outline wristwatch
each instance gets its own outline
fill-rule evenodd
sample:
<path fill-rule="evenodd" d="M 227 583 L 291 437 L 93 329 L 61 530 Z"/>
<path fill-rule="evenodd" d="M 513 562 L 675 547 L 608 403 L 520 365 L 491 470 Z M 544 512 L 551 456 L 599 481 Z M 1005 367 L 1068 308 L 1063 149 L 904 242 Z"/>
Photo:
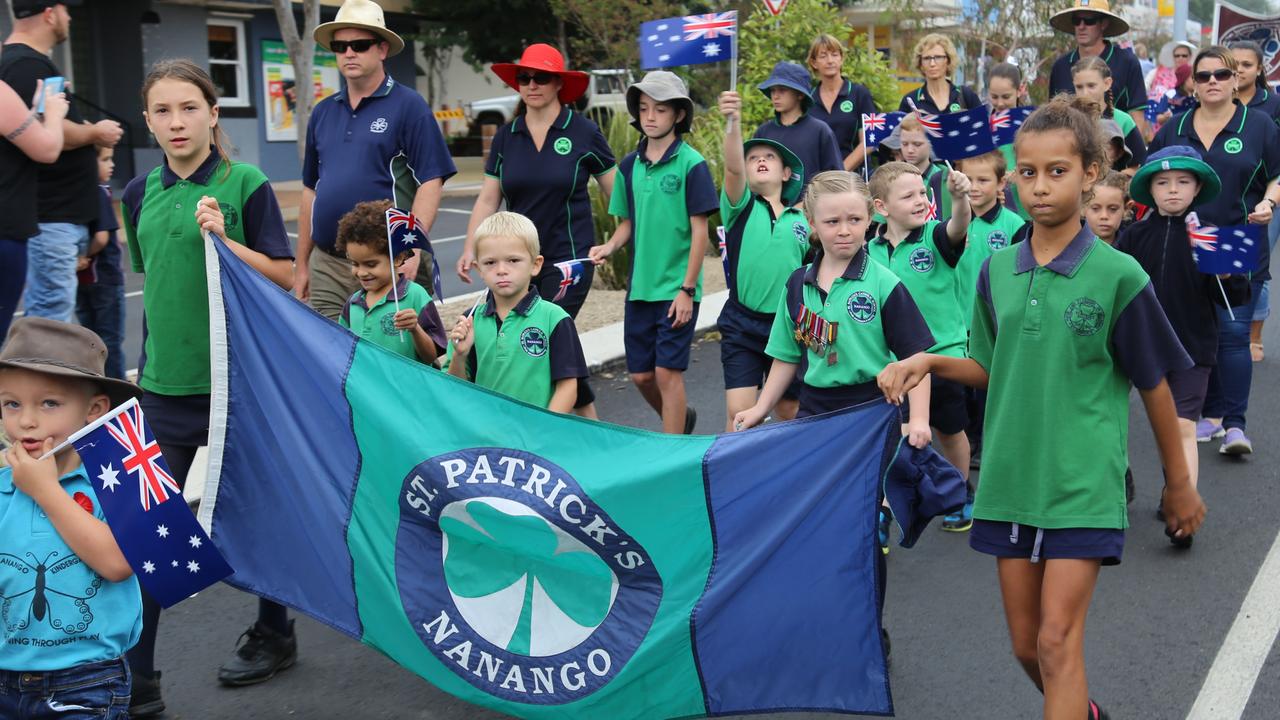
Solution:
<path fill-rule="evenodd" d="M 696 288 L 693 286 L 681 286 L 680 290 L 692 298 L 696 292 Z"/>

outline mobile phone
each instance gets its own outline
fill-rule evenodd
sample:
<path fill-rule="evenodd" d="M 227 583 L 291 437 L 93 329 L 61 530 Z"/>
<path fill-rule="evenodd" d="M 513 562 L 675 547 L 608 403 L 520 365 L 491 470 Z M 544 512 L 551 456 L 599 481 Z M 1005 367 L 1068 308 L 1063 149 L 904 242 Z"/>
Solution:
<path fill-rule="evenodd" d="M 65 78 L 61 76 L 53 76 L 44 79 L 44 91 L 37 100 L 36 113 L 43 114 L 45 110 L 45 98 L 47 93 L 59 93 L 63 92 L 65 83 Z"/>

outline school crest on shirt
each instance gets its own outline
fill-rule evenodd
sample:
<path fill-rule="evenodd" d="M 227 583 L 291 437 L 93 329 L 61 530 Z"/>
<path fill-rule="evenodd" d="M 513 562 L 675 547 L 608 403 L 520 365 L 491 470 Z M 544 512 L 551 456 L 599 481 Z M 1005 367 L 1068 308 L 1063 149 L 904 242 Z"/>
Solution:
<path fill-rule="evenodd" d="M 674 194 L 680 191 L 682 184 L 681 178 L 677 175 L 673 173 L 668 173 L 662 177 L 659 183 L 661 190 L 668 194 Z"/>
<path fill-rule="evenodd" d="M 804 223 L 796 222 L 793 225 L 793 233 L 797 242 L 803 246 L 807 246 L 809 238 L 809 229 Z"/>
<path fill-rule="evenodd" d="M 875 318 L 877 311 L 877 304 L 875 299 L 868 291 L 856 291 L 850 295 L 847 304 L 847 310 L 852 319 L 863 324 L 869 323 Z"/>
<path fill-rule="evenodd" d="M 562 155 L 568 155 L 572 150 L 573 145 L 571 139 L 567 137 L 561 137 L 556 140 L 553 145 L 553 148 L 556 153 Z"/>
<path fill-rule="evenodd" d="M 1238 138 L 1229 138 L 1224 144 L 1223 147 L 1226 152 L 1230 154 L 1237 154 L 1243 150 L 1243 142 Z"/>
<path fill-rule="evenodd" d="M 388 122 L 383 116 L 373 120 L 370 126 L 370 132 L 377 133 L 385 133 L 389 126 Z"/>
<path fill-rule="evenodd" d="M 380 326 L 383 333 L 388 336 L 394 336 L 399 332 L 395 327 L 394 318 L 394 314 L 390 313 L 382 315 L 380 322 Z"/>
<path fill-rule="evenodd" d="M 230 204 L 219 201 L 219 206 L 224 218 L 224 230 L 228 232 L 235 230 L 240 225 L 240 218 L 238 210 Z"/>
<path fill-rule="evenodd" d="M 1099 303 L 1090 298 L 1082 297 L 1072 301 L 1067 308 L 1064 315 L 1064 320 L 1067 326 L 1076 334 L 1080 336 L 1091 336 L 1097 333 L 1103 326 L 1105 322 L 1105 312 Z"/>
<path fill-rule="evenodd" d="M 849 113 L 853 111 L 854 107 L 853 103 L 849 100 L 846 100 L 841 103 L 840 108 L 841 112 Z"/>
<path fill-rule="evenodd" d="M 991 232 L 987 239 L 989 247 L 993 250 L 999 250 L 1009 246 L 1009 239 L 1004 231 L 996 230 Z"/>
<path fill-rule="evenodd" d="M 537 358 L 544 356 L 547 352 L 549 343 L 546 333 L 540 328 L 534 327 L 524 329 L 520 336 L 520 346 L 529 356 Z"/>
<path fill-rule="evenodd" d="M 931 271 L 935 265 L 935 260 L 933 250 L 927 247 L 919 247 L 912 251 L 908 260 L 910 266 L 915 272 L 923 273 Z"/>

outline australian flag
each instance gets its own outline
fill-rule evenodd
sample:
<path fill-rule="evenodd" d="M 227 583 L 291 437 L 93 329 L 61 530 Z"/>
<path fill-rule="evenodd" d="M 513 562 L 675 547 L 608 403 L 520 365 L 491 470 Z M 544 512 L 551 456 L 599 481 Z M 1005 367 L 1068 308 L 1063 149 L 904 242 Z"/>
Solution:
<path fill-rule="evenodd" d="M 727 229 L 723 226 L 717 226 L 716 230 L 718 251 L 723 265 L 726 282 L 730 278 L 728 249 L 727 242 Z"/>
<path fill-rule="evenodd" d="M 996 111 L 991 114 L 990 121 L 991 132 L 996 146 L 1003 146 L 1013 143 L 1017 131 L 1036 107 L 1026 106 Z"/>
<path fill-rule="evenodd" d="M 719 62 L 736 56 L 734 45 L 737 32 L 737 11 L 728 11 L 663 19 L 641 23 L 639 42 L 642 69 L 650 69 Z"/>
<path fill-rule="evenodd" d="M 958 160 L 983 154 L 996 150 L 991 128 L 991 119 L 986 105 L 976 108 L 954 113 L 947 113 L 935 115 L 916 109 L 916 114 L 930 139 L 933 153 L 940 160 Z"/>
<path fill-rule="evenodd" d="M 433 279 L 432 298 L 438 300 L 443 298 L 439 264 L 432 250 L 426 230 L 412 213 L 393 207 L 385 211 L 389 249 L 394 267 L 394 257 L 403 252 L 415 249 L 431 255 L 433 266 Z"/>
<path fill-rule="evenodd" d="M 570 289 L 582 280 L 588 260 L 570 260 L 553 264 L 562 275 L 556 293 L 552 299 L 553 302 L 558 302 L 564 299 Z"/>
<path fill-rule="evenodd" d="M 1195 212 L 1188 214 L 1186 221 L 1189 239 L 1196 264 L 1201 273 L 1218 275 L 1247 273 L 1256 270 L 1262 241 L 1262 225 L 1224 226 L 1220 227 L 1201 225 Z"/>
<path fill-rule="evenodd" d="M 866 145 L 868 149 L 878 147 L 883 140 L 889 137 L 905 116 L 905 112 L 896 112 L 862 114 L 862 121 L 865 134 Z"/>
<path fill-rule="evenodd" d="M 162 457 L 158 443 L 146 426 L 142 410 L 135 399 L 131 399 L 71 437 L 72 441 L 82 460 L 108 524 L 119 546 L 143 587 L 164 607 L 168 607 L 231 575 L 233 571 L 196 520 Z"/>
<path fill-rule="evenodd" d="M 1157 96 L 1149 98 L 1144 112 L 1144 116 L 1147 122 L 1152 124 L 1156 123 L 1159 116 L 1170 109 L 1169 96 L 1167 93 L 1162 93 Z"/>

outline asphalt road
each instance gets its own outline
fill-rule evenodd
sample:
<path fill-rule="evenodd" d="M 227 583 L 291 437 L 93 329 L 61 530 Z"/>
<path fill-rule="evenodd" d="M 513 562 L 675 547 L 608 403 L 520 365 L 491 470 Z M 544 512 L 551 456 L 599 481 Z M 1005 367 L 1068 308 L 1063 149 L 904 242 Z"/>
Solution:
<path fill-rule="evenodd" d="M 1258 454 L 1242 461 L 1219 457 L 1216 444 L 1201 446 L 1202 490 L 1210 509 L 1207 523 L 1189 554 L 1172 550 L 1152 516 L 1160 485 L 1158 460 L 1140 403 L 1135 400 L 1130 438 L 1137 489 L 1123 565 L 1103 570 L 1088 626 L 1087 653 L 1092 693 L 1115 718 L 1178 719 L 1186 717 L 1280 526 L 1280 472 L 1274 455 L 1280 446 L 1280 356 L 1256 366 L 1251 432 Z M 299 664 L 266 684 L 234 690 L 218 687 L 215 672 L 254 615 L 255 598 L 220 585 L 164 614 L 158 653 L 170 718 L 381 718 L 449 720 L 498 718 L 502 716 L 455 700 L 395 665 L 375 651 L 306 618 L 298 618 Z M 897 717 L 926 720 L 941 718 L 1025 718 L 1039 716 L 1040 698 L 1010 656 L 992 559 L 969 550 L 965 536 L 940 532 L 934 525 L 912 551 L 895 548 L 890 555 L 886 624 L 893 638 L 891 679 Z M 686 379 L 691 401 L 700 411 L 699 431 L 714 431 L 724 425 L 718 343 L 710 340 L 699 343 Z M 622 424 L 657 430 L 659 421 L 634 390 L 623 372 L 595 378 L 601 417 Z M 1253 719 L 1274 718 L 1280 701 L 1280 650 L 1272 646 L 1243 717 Z M 1280 321 L 1268 325 L 1267 347 L 1280 349 Z M 762 717 L 832 718 L 836 715 L 794 714 Z"/>

